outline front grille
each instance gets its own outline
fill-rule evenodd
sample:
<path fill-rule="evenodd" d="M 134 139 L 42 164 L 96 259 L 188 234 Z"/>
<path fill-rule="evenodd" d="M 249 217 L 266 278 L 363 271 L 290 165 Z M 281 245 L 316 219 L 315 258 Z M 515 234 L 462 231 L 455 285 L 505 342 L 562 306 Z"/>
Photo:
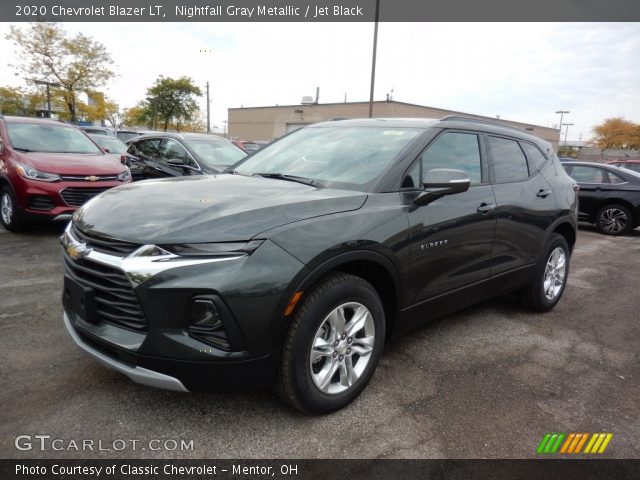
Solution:
<path fill-rule="evenodd" d="M 81 206 L 89 200 L 95 196 L 107 190 L 109 187 L 86 188 L 82 188 L 70 187 L 71 188 L 66 188 L 61 191 L 60 194 L 64 201 L 70 206 Z"/>
<path fill-rule="evenodd" d="M 50 197 L 46 196 L 35 195 L 29 197 L 28 202 L 29 209 L 35 210 L 46 211 L 52 210 L 54 207 L 53 203 Z"/>
<path fill-rule="evenodd" d="M 61 175 L 61 179 L 65 181 L 113 181 L 117 180 L 117 175 L 96 176 L 78 175 Z"/>
<path fill-rule="evenodd" d="M 77 282 L 93 290 L 96 309 L 96 315 L 98 320 L 121 327 L 137 331 L 146 331 L 148 326 L 147 322 L 138 299 L 127 277 L 121 270 L 84 259 L 72 260 L 68 255 L 63 254 L 65 273 Z"/>
<path fill-rule="evenodd" d="M 78 240 L 84 243 L 89 247 L 97 251 L 123 257 L 128 255 L 138 249 L 142 245 L 121 241 L 115 240 L 104 237 L 86 233 L 80 230 L 74 223 L 71 228 L 71 234 Z"/>

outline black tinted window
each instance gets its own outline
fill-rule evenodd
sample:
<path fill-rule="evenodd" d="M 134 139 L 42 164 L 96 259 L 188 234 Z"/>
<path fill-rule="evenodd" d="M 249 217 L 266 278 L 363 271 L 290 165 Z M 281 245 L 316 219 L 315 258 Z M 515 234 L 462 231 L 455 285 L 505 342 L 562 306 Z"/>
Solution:
<path fill-rule="evenodd" d="M 478 139 L 477 135 L 473 134 L 449 132 L 440 136 L 428 148 L 421 156 L 423 175 L 429 170 L 439 168 L 458 169 L 466 172 L 469 176 L 471 183 L 481 183 L 481 163 Z"/>
<path fill-rule="evenodd" d="M 159 154 L 161 139 L 145 139 L 133 143 L 129 149 L 129 153 L 131 153 L 134 155 L 138 155 L 153 159 L 157 159 Z"/>
<path fill-rule="evenodd" d="M 160 163 L 168 164 L 172 160 L 181 160 L 185 165 L 189 165 L 197 169 L 197 166 L 183 146 L 177 141 L 170 139 L 166 139 L 161 147 L 160 156 Z"/>
<path fill-rule="evenodd" d="M 543 155 L 538 148 L 531 144 L 522 142 L 521 145 L 526 155 L 527 159 L 529 163 L 529 168 L 531 172 L 535 172 L 541 168 L 546 159 Z"/>
<path fill-rule="evenodd" d="M 489 143 L 493 161 L 494 173 L 496 182 L 504 182 L 519 181 L 528 178 L 529 173 L 525 156 L 517 141 L 495 137 L 489 137 Z"/>

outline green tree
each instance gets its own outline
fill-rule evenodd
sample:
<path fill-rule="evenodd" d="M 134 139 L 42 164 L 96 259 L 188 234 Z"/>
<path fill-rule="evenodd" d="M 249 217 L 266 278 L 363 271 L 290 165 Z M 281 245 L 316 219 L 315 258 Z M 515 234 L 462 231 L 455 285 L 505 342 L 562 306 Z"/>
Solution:
<path fill-rule="evenodd" d="M 603 123 L 593 128 L 594 136 L 593 141 L 598 148 L 605 149 L 640 149 L 640 124 L 636 124 L 632 122 L 628 121 L 621 117 L 606 119 Z"/>
<path fill-rule="evenodd" d="M 38 22 L 23 29 L 12 25 L 6 38 L 13 41 L 20 50 L 21 63 L 15 67 L 29 80 L 37 79 L 58 83 L 71 120 L 77 121 L 76 97 L 79 92 L 91 92 L 104 85 L 116 74 L 110 68 L 113 62 L 109 53 L 104 45 L 80 33 L 72 37 L 67 34 L 59 24 Z"/>
<path fill-rule="evenodd" d="M 165 132 L 170 124 L 181 125 L 189 122 L 196 118 L 199 108 L 196 101 L 196 97 L 202 96 L 202 92 L 200 88 L 194 84 L 192 79 L 188 77 L 181 77 L 177 79 L 160 76 L 152 87 L 147 90 L 147 97 L 144 104 L 144 116 L 152 119 L 152 128 L 157 128 L 158 123 L 162 125 Z"/>

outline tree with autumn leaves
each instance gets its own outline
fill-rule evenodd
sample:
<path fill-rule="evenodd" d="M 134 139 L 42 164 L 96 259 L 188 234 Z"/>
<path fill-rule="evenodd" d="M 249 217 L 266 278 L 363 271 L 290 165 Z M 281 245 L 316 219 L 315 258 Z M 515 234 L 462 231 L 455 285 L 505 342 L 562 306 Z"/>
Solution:
<path fill-rule="evenodd" d="M 21 64 L 14 66 L 29 83 L 35 80 L 43 80 L 59 84 L 52 91 L 54 104 L 64 107 L 62 118 L 67 118 L 74 122 L 78 120 L 78 111 L 89 112 L 86 116 L 105 118 L 105 110 L 113 110 L 113 103 L 96 93 L 99 88 L 107 84 L 116 74 L 110 69 L 113 62 L 109 53 L 104 45 L 81 33 L 71 36 L 57 23 L 36 22 L 25 28 L 11 26 L 6 38 L 13 41 L 20 53 Z M 91 98 L 99 98 L 101 101 L 83 103 L 78 100 L 78 93 L 85 93 Z"/>
<path fill-rule="evenodd" d="M 632 122 L 628 121 L 621 117 L 616 117 L 605 120 L 601 125 L 594 127 L 594 133 L 593 142 L 599 149 L 619 149 L 640 150 L 640 124 L 636 124 Z"/>

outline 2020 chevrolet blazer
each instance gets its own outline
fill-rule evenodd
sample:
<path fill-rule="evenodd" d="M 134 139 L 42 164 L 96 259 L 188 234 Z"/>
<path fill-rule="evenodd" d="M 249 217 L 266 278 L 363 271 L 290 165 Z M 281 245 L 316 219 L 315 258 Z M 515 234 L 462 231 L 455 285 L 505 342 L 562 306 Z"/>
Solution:
<path fill-rule="evenodd" d="M 576 195 L 574 182 L 568 177 L 547 143 L 520 130 L 453 116 L 439 121 L 415 119 L 344 120 L 321 123 L 293 132 L 238 163 L 224 174 L 142 182 L 107 191 L 80 208 L 62 237 L 65 272 L 63 297 L 65 326 L 76 343 L 97 360 L 143 384 L 183 391 L 195 389 L 226 390 L 274 384 L 284 400 L 299 409 L 313 414 L 331 412 L 346 405 L 360 393 L 372 377 L 387 338 L 406 331 L 426 321 L 499 294 L 516 291 L 526 306 L 542 313 L 554 307 L 565 289 L 576 232 Z"/>

